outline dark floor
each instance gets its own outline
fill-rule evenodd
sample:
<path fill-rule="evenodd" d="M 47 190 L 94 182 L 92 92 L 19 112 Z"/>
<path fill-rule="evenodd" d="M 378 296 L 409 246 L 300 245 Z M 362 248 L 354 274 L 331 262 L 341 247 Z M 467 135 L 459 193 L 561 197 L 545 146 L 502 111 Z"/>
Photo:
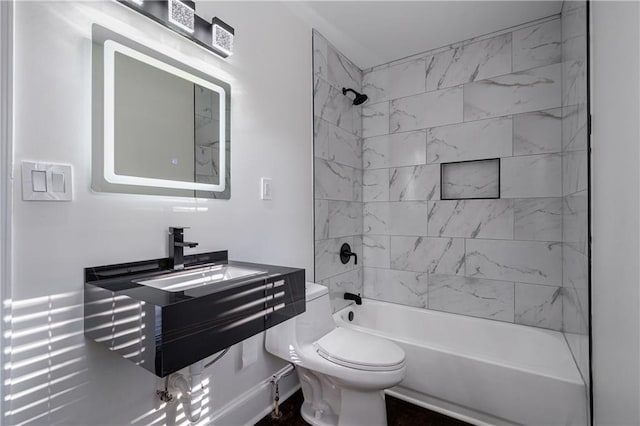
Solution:
<path fill-rule="evenodd" d="M 388 426 L 395 426 L 471 426 L 466 423 L 414 405 L 386 395 L 387 418 Z M 307 424 L 302 418 L 299 412 L 303 401 L 302 392 L 299 390 L 280 406 L 282 417 L 279 419 L 273 419 L 268 415 L 257 423 L 256 426 L 284 425 L 289 426 L 306 426 Z"/>

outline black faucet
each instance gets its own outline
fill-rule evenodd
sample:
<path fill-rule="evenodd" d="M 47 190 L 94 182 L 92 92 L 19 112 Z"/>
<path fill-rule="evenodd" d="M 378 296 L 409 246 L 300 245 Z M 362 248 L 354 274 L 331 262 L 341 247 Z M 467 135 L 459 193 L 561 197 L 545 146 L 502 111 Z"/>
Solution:
<path fill-rule="evenodd" d="M 184 247 L 192 248 L 197 246 L 199 243 L 191 242 L 185 242 L 183 233 L 186 228 L 180 227 L 169 227 L 169 265 L 171 269 L 179 270 L 184 268 Z"/>
<path fill-rule="evenodd" d="M 346 292 L 344 294 L 344 300 L 349 300 L 356 301 L 354 302 L 358 305 L 362 305 L 362 299 L 359 293 L 358 295 L 352 293 Z"/>

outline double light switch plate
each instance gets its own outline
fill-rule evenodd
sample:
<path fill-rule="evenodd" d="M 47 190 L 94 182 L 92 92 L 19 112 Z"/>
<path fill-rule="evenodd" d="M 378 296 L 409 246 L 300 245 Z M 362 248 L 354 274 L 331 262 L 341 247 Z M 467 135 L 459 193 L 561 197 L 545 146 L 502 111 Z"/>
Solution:
<path fill-rule="evenodd" d="M 22 197 L 24 201 L 72 201 L 72 170 L 70 165 L 67 165 L 22 161 Z"/>

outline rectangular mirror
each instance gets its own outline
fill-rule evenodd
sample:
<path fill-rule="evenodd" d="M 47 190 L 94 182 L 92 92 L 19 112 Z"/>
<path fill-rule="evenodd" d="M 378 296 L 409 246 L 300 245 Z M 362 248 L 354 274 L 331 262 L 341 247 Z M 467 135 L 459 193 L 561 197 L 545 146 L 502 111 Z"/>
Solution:
<path fill-rule="evenodd" d="M 93 103 L 93 131 L 92 186 L 95 191 L 209 198 L 230 198 L 230 87 L 227 83 L 100 26 L 94 24 L 92 53 Z"/>

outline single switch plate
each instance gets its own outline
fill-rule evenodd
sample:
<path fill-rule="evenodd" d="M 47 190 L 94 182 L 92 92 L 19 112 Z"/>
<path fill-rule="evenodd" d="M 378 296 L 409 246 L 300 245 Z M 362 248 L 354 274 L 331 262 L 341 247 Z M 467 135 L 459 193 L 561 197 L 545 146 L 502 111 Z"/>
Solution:
<path fill-rule="evenodd" d="M 261 199 L 264 200 L 271 200 L 272 198 L 272 179 L 270 178 L 261 178 Z"/>
<path fill-rule="evenodd" d="M 22 197 L 24 201 L 72 201 L 72 169 L 70 165 L 55 164 L 47 163 L 39 163 L 27 161 L 22 161 Z"/>

